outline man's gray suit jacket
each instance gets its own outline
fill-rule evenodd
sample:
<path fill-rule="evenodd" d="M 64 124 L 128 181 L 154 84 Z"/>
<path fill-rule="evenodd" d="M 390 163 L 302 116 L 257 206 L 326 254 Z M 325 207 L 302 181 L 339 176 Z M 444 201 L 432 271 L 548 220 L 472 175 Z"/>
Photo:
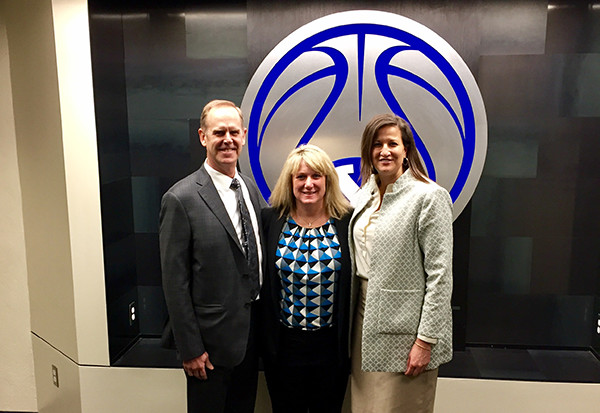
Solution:
<path fill-rule="evenodd" d="M 211 362 L 218 366 L 231 367 L 240 364 L 245 355 L 250 324 L 251 306 L 253 288 L 249 275 L 249 269 L 236 232 L 222 201 L 209 175 L 203 166 L 195 172 L 173 185 L 164 195 L 161 203 L 159 236 L 163 287 L 176 346 L 182 359 L 189 360 L 208 352 Z M 257 187 L 249 178 L 242 175 L 249 192 L 260 227 L 260 195 Z"/>

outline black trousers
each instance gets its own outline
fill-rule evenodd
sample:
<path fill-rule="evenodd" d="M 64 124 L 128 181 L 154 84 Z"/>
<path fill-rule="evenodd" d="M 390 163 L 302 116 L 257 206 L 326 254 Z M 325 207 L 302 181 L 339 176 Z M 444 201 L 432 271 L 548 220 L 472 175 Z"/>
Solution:
<path fill-rule="evenodd" d="M 257 302 L 252 303 L 252 309 L 249 338 L 245 357 L 242 363 L 232 368 L 228 368 L 214 365 L 214 370 L 207 370 L 207 380 L 202 380 L 186 375 L 187 381 L 187 399 L 188 413 L 254 413 L 258 379 L 258 357 L 256 324 L 258 319 Z"/>
<path fill-rule="evenodd" d="M 272 405 L 273 413 L 334 413 L 341 412 L 349 375 L 348 368 L 339 365 L 337 354 L 337 345 L 336 328 L 326 328 L 315 331 L 305 331 L 297 329 L 292 329 L 281 326 L 280 343 L 277 362 L 265 362 L 265 374 Z"/>

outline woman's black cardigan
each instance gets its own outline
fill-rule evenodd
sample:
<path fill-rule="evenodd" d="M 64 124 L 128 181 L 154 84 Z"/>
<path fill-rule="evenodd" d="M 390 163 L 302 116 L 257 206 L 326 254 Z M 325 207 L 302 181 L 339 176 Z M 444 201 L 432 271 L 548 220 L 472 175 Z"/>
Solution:
<path fill-rule="evenodd" d="M 279 304 L 281 284 L 275 267 L 277 246 L 283 226 L 286 222 L 287 216 L 279 217 L 279 212 L 272 208 L 262 209 L 262 219 L 264 239 L 264 256 L 265 268 L 260 296 L 260 341 L 261 355 L 266 363 L 276 363 L 278 355 L 279 335 L 281 325 L 279 318 L 280 308 Z M 337 350 L 339 366 L 349 370 L 349 357 L 348 350 L 350 310 L 351 261 L 348 245 L 348 226 L 351 213 L 349 212 L 339 220 L 333 219 L 337 230 L 338 240 L 341 246 L 341 270 L 338 276 L 338 283 L 334 302 L 333 315 L 333 326 L 337 331 Z"/>

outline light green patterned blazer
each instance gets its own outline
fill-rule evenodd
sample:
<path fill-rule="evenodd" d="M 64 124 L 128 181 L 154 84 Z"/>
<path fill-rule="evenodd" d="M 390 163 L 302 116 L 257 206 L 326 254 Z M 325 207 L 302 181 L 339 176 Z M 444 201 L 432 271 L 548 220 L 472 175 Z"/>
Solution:
<path fill-rule="evenodd" d="M 439 340 L 432 348 L 431 360 L 426 369 L 433 369 L 452 359 L 452 313 L 451 306 L 452 284 L 452 202 L 447 191 L 433 182 L 427 183 L 418 181 L 408 169 L 384 195 L 373 238 L 362 340 L 362 370 L 370 371 L 405 372 L 408 356 L 418 334 Z M 354 259 L 355 249 L 352 233 L 357 218 L 365 208 L 374 193 L 379 189 L 372 175 L 370 180 L 358 193 L 354 203 L 355 209 L 350 222 L 349 240 L 354 272 L 356 268 Z M 357 296 L 358 280 L 353 276 L 353 298 Z"/>

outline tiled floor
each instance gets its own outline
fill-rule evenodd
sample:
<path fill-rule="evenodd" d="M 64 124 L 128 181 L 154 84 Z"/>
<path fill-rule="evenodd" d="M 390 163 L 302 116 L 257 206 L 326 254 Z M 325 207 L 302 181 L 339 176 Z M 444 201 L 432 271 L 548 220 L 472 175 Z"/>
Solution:
<path fill-rule="evenodd" d="M 440 377 L 470 378 L 565 382 L 600 383 L 600 360 L 590 351 L 513 349 L 481 347 L 468 347 L 463 351 L 455 351 L 453 360 L 440 368 Z M 139 367 L 154 367 L 171 368 L 181 366 L 181 362 L 177 360 L 176 351 L 161 349 L 159 338 L 142 338 L 123 356 L 114 364 L 118 366 Z"/>

